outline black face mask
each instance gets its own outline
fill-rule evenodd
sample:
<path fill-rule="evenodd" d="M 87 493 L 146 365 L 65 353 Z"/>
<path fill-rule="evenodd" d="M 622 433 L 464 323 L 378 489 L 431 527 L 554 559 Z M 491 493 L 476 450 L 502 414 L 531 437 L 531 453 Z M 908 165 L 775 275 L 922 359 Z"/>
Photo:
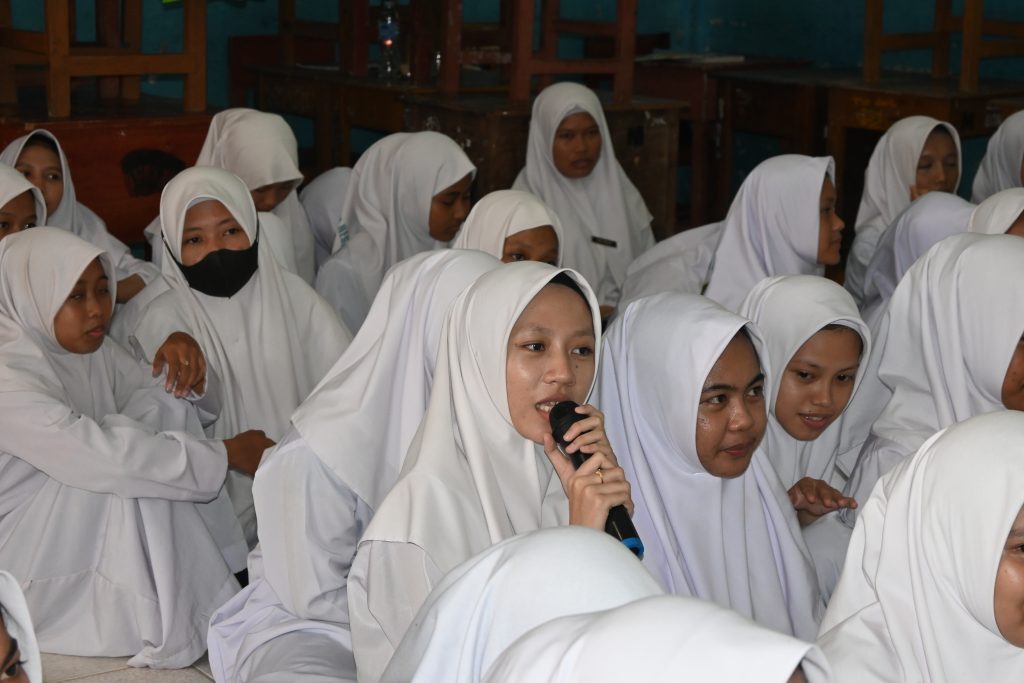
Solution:
<path fill-rule="evenodd" d="M 258 269 L 258 248 L 259 232 L 258 227 L 256 238 L 248 249 L 240 250 L 221 249 L 208 254 L 199 262 L 189 267 L 174 259 L 191 288 L 210 296 L 226 298 L 232 296 L 248 283 Z"/>

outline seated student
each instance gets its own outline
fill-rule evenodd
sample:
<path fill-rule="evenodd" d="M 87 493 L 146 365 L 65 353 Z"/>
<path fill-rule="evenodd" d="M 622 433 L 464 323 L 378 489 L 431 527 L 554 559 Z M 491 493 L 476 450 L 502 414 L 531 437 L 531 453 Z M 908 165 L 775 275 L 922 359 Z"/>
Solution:
<path fill-rule="evenodd" d="M 280 268 L 261 238 L 256 210 L 245 184 L 232 174 L 218 168 L 194 167 L 181 172 L 164 189 L 161 199 L 162 248 L 166 250 L 161 272 L 170 287 L 146 308 L 136 329 L 129 331 L 136 354 L 150 360 L 159 342 L 171 331 L 183 330 L 197 340 L 213 372 L 220 378 L 219 397 L 222 408 L 219 418 L 207 428 L 207 434 L 218 438 L 249 429 L 263 429 L 275 441 L 285 434 L 290 415 L 328 371 L 352 339 L 325 302 L 297 276 Z M 228 479 L 228 490 L 250 545 L 256 544 L 256 522 L 252 504 L 251 478 L 233 474 Z"/>
<path fill-rule="evenodd" d="M 631 277 L 625 288 L 629 301 L 665 291 L 704 294 L 729 310 L 736 311 L 751 288 L 766 277 L 795 274 L 823 274 L 825 265 L 838 264 L 843 223 L 835 212 L 834 163 L 830 157 L 816 158 L 794 155 L 783 155 L 766 160 L 757 166 L 745 180 L 731 206 L 725 221 L 682 233 L 661 243 L 630 267 Z"/>
<path fill-rule="evenodd" d="M 968 227 L 968 231 L 985 234 L 1009 234 L 1017 236 L 1024 236 L 1024 188 L 1012 188 L 995 193 L 980 204 L 971 215 Z"/>
<path fill-rule="evenodd" d="M 44 199 L 47 225 L 65 229 L 93 244 L 112 256 L 118 279 L 118 304 L 129 301 L 148 284 L 159 277 L 158 270 L 151 264 L 134 257 L 126 245 L 109 233 L 103 220 L 77 200 L 67 159 L 56 137 L 48 131 L 40 129 L 14 140 L 0 154 L 0 162 L 14 167 L 39 189 Z"/>
<path fill-rule="evenodd" d="M 42 670 L 40 654 L 31 619 L 24 597 L 17 579 L 5 571 L 0 571 L 0 658 L 0 674 L 7 683 L 42 683 Z"/>
<path fill-rule="evenodd" d="M 600 320 L 596 297 L 580 275 L 535 262 L 518 262 L 487 272 L 457 298 L 449 312 L 427 411 L 403 466 L 403 476 L 383 501 L 359 543 L 347 586 L 358 681 L 377 681 L 421 604 L 444 574 L 473 555 L 501 540 L 542 527 L 577 524 L 603 530 L 609 509 L 620 504 L 630 508 L 629 487 L 604 434 L 602 416 L 595 407 L 584 405 L 576 410 L 585 417 L 567 432 L 568 450 L 591 454 L 578 471 L 557 449 L 551 436 L 548 413 L 562 399 L 584 403 L 591 389 L 597 361 Z"/>
<path fill-rule="evenodd" d="M 398 478 L 403 458 L 425 412 L 444 318 L 451 302 L 468 285 L 500 264 L 492 257 L 479 252 L 453 249 L 419 254 L 400 263 L 388 274 L 360 332 L 326 377 L 292 416 L 292 426 L 279 445 L 265 456 L 253 486 L 260 541 L 260 552 L 254 552 L 250 586 L 222 606 L 213 617 L 209 635 L 210 663 L 218 681 L 245 681 L 292 669 L 298 648 L 304 672 L 354 679 L 346 589 L 348 573 L 357 543 L 375 510 Z"/>
<path fill-rule="evenodd" d="M 344 226 L 343 216 L 344 204 L 353 172 L 351 168 L 343 167 L 336 167 L 322 173 L 305 186 L 299 194 L 299 198 L 308 217 L 315 241 L 315 264 L 317 271 L 333 252 L 335 241 L 340 237 L 340 229 Z"/>
<path fill-rule="evenodd" d="M 26 179 L 23 174 L 0 162 L 0 239 L 28 228 L 45 223 L 46 217 L 45 202 L 39 190 Z"/>
<path fill-rule="evenodd" d="M 845 450 L 840 441 L 841 417 L 860 386 L 860 365 L 870 357 L 871 335 L 850 295 L 838 284 L 817 276 L 794 275 L 769 278 L 756 285 L 741 306 L 740 315 L 750 319 L 761 333 L 767 348 L 766 364 L 774 386 L 768 398 L 768 425 L 765 452 L 785 487 L 798 497 L 797 485 L 818 482 L 841 488 L 846 478 L 837 468 L 836 457 Z M 802 511 L 799 516 L 804 527 L 816 517 L 809 511 Z"/>
<path fill-rule="evenodd" d="M 681 596 L 654 596 L 601 612 L 561 617 L 532 630 L 505 650 L 481 680 L 485 683 L 517 683 L 521 681 L 543 681 L 547 683 L 594 683 L 600 681 L 643 681 L 647 683 L 677 683 L 681 681 L 714 681 L 718 683 L 832 683 L 832 668 L 817 646 L 761 627 L 748 619 L 709 602 Z"/>
<path fill-rule="evenodd" d="M 939 191 L 930 192 L 911 203 L 882 234 L 865 274 L 861 307 L 863 318 L 873 330 L 876 328 L 893 292 L 907 270 L 935 244 L 954 234 L 966 232 L 976 207 L 957 195 Z"/>
<path fill-rule="evenodd" d="M 507 647 L 536 627 L 560 617 L 615 608 L 634 601 L 663 594 L 663 590 L 630 551 L 606 533 L 573 525 L 536 531 L 508 539 L 481 552 L 449 572 L 429 596 L 390 663 L 381 681 L 389 683 L 424 683 L 441 681 L 478 682 Z"/>
<path fill-rule="evenodd" d="M 838 683 L 1013 681 L 1024 679 L 1024 622 L 1021 617 L 1024 577 L 1024 415 L 1016 411 L 997 411 L 955 424 L 926 440 L 917 452 L 882 478 L 860 511 L 840 582 L 824 620 L 817 642 L 832 664 Z"/>
<path fill-rule="evenodd" d="M 562 82 L 547 87 L 539 94 L 533 104 L 525 166 L 516 179 L 512 189 L 528 191 L 542 200 L 562 222 L 565 243 L 561 245 L 562 264 L 578 271 L 595 287 L 600 302 L 606 313 L 617 305 L 628 265 L 639 255 L 654 245 L 650 214 L 640 194 L 624 172 L 615 155 L 610 134 L 601 104 L 594 92 L 578 83 Z"/>
<path fill-rule="evenodd" d="M 701 296 L 666 292 L 631 303 L 606 333 L 603 365 L 594 400 L 606 410 L 608 437 L 616 446 L 636 503 L 635 525 L 646 546 L 645 565 L 669 592 L 706 599 L 750 617 L 763 626 L 805 639 L 814 638 L 823 608 L 811 562 L 792 503 L 760 445 L 766 426 L 762 340 L 749 322 Z"/>
<path fill-rule="evenodd" d="M 370 147 L 355 164 L 341 221 L 347 242 L 337 239 L 335 251 L 317 275 L 316 290 L 339 312 L 344 323 L 354 332 L 358 331 L 387 271 L 395 264 L 417 253 L 444 247 L 455 237 L 470 208 L 470 193 L 476 169 L 456 142 L 440 133 L 428 132 L 398 133 L 387 136 Z"/>
<path fill-rule="evenodd" d="M 104 333 L 113 309 L 115 283 L 112 262 L 100 249 L 58 228 L 38 227 L 0 241 L 0 502 L 0 563 L 25 585 L 39 643 L 45 652 L 93 656 L 133 656 L 130 665 L 166 668 L 187 667 L 205 651 L 204 632 L 212 608 L 239 588 L 232 573 L 244 566 L 245 544 L 223 489 L 228 467 L 252 474 L 268 441 L 261 432 L 249 432 L 221 442 L 195 438 L 203 430 L 193 405 L 166 393 L 163 379 L 155 379 Z"/>
<path fill-rule="evenodd" d="M 530 193 L 516 190 L 498 190 L 483 197 L 473 208 L 452 244 L 453 248 L 481 250 L 498 258 L 505 263 L 520 261 L 539 261 L 560 266 L 560 246 L 563 240 L 561 224 L 557 217 L 538 199 Z"/>
<path fill-rule="evenodd" d="M 1024 186 L 1024 111 L 1013 114 L 1005 119 L 988 141 L 987 149 L 973 181 L 971 198 L 973 203 L 980 203 L 1000 191 Z"/>
<path fill-rule="evenodd" d="M 864 298 L 865 272 L 873 256 L 879 239 L 884 231 L 911 202 L 931 191 L 955 193 L 959 185 L 962 162 L 959 136 L 953 125 L 925 116 L 910 116 L 894 123 L 877 143 L 865 172 L 864 188 L 855 224 L 856 236 L 845 266 L 845 286 L 860 306 Z"/>

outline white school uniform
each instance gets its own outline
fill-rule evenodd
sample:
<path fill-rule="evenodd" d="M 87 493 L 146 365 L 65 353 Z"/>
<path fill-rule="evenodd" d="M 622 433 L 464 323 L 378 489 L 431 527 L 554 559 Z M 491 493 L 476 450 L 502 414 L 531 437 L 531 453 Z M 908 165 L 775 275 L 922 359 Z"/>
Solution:
<path fill-rule="evenodd" d="M 303 188 L 299 195 L 300 200 L 306 212 L 315 239 L 315 263 L 317 270 L 333 253 L 335 241 L 339 236 L 339 230 L 343 223 L 343 210 L 353 169 L 345 167 L 337 167 L 328 170 L 318 176 Z"/>
<path fill-rule="evenodd" d="M 0 209 L 9 202 L 25 192 L 30 192 L 34 201 L 36 217 L 36 225 L 46 225 L 47 214 L 44 199 L 40 190 L 28 181 L 23 174 L 5 163 L 0 163 Z"/>
<path fill-rule="evenodd" d="M 355 164 L 346 197 L 341 232 L 348 236 L 343 244 L 340 236 L 335 242 L 333 255 L 322 265 L 317 277 L 316 289 L 339 313 L 344 323 L 355 333 L 361 326 L 386 273 L 395 264 L 415 254 L 448 246 L 433 239 L 429 232 L 429 218 L 433 197 L 468 175 L 475 175 L 476 169 L 462 150 L 453 140 L 439 133 L 427 131 L 415 133 L 398 133 L 387 136 L 370 147 Z"/>
<path fill-rule="evenodd" d="M 968 231 L 977 233 L 997 235 L 1006 233 L 1016 220 L 1024 214 L 1024 188 L 1011 188 L 992 195 L 976 207 L 970 217 Z"/>
<path fill-rule="evenodd" d="M 760 331 L 765 342 L 766 354 L 762 359 L 774 380 L 768 395 L 768 426 L 764 446 L 766 454 L 787 490 L 805 476 L 823 480 L 841 488 L 844 479 L 836 470 L 836 458 L 846 449 L 840 441 L 841 415 L 814 441 L 799 441 L 788 434 L 779 422 L 775 413 L 781 380 L 787 366 L 801 346 L 826 325 L 839 325 L 852 329 L 860 337 L 862 345 L 861 361 L 866 365 L 871 349 L 871 332 L 862 319 L 852 298 L 840 285 L 821 277 L 798 275 L 773 277 L 762 281 L 748 295 L 740 309 L 740 315 L 751 320 Z M 863 377 L 858 371 L 850 401 L 856 396 Z"/>
<path fill-rule="evenodd" d="M 846 489 L 859 501 L 867 499 L 878 478 L 915 451 L 929 436 L 953 423 L 1002 407 L 1001 390 L 1007 367 L 1024 329 L 1024 297 L 1018 296 L 1024 287 L 1024 240 L 1008 235 L 990 236 L 967 233 L 953 236 L 932 247 L 907 273 L 893 295 L 882 323 L 884 329 L 878 377 L 892 395 L 874 424 Z M 852 526 L 853 510 L 843 510 L 840 514 Z"/>
<path fill-rule="evenodd" d="M 825 269 L 817 262 L 820 225 L 820 197 L 825 177 L 835 179 L 834 162 L 831 157 L 808 157 L 800 155 L 783 155 L 768 159 L 757 166 L 744 181 L 723 223 L 721 236 L 715 250 L 710 278 L 704 294 L 728 310 L 736 311 L 751 289 L 764 278 L 779 275 L 822 275 Z"/>
<path fill-rule="evenodd" d="M 722 234 L 723 222 L 717 222 L 684 231 L 658 243 L 635 259 L 628 268 L 618 308 L 623 309 L 630 303 L 644 297 L 663 292 L 702 294 L 710 278 L 715 252 Z"/>
<path fill-rule="evenodd" d="M 846 263 L 844 285 L 860 305 L 863 301 L 866 278 L 865 272 L 873 256 L 880 237 L 886 229 L 911 202 L 911 187 L 916 184 L 916 169 L 927 138 L 936 127 L 944 127 L 954 140 L 958 155 L 957 166 L 962 170 L 962 158 L 959 134 L 952 125 L 927 116 L 910 116 L 894 123 L 881 138 L 874 149 L 865 172 L 864 187 L 855 222 L 856 236 Z M 959 179 L 953 193 L 959 187 Z"/>
<path fill-rule="evenodd" d="M 539 197 L 561 220 L 565 236 L 561 251 L 563 264 L 580 272 L 596 290 L 602 305 L 616 305 L 630 262 L 654 245 L 650 213 L 639 192 L 624 172 L 615 155 L 611 137 L 601 104 L 593 91 L 577 83 L 563 82 L 546 87 L 533 102 L 525 166 L 514 182 L 513 189 L 527 191 Z M 554 165 L 552 148 L 558 128 L 566 117 L 578 113 L 588 113 L 597 123 L 602 143 L 600 156 L 592 172 L 584 178 L 573 179 L 563 176 Z M 614 244 L 593 242 L 594 237 Z"/>
<path fill-rule="evenodd" d="M 560 617 L 614 608 L 641 599 L 664 593 L 655 580 L 623 545 L 601 531 L 575 526 L 539 530 L 498 543 L 450 571 L 423 605 L 381 679 L 386 683 L 477 683 L 507 647 L 537 626 Z"/>
<path fill-rule="evenodd" d="M 627 307 L 608 330 L 595 402 L 605 413 L 607 435 L 632 486 L 634 522 L 646 548 L 644 563 L 669 592 L 710 600 L 749 617 L 764 626 L 805 639 L 813 638 L 823 610 L 811 561 L 787 492 L 764 452 L 758 449 L 744 475 L 730 479 L 715 477 L 702 468 L 696 450 L 696 430 L 701 386 L 726 346 L 741 329 L 747 329 L 761 357 L 765 356 L 760 335 L 747 320 L 727 311 L 706 298 L 695 295 L 665 293 L 639 300 Z"/>
<path fill-rule="evenodd" d="M 377 681 L 421 604 L 443 575 L 468 558 L 499 541 L 541 527 L 564 525 L 568 520 L 568 501 L 542 447 L 523 438 L 511 424 L 506 391 L 506 346 L 515 321 L 540 290 L 559 272 L 566 272 L 579 283 L 590 303 L 594 330 L 601 329 L 596 297 L 580 275 L 535 262 L 510 263 L 482 276 L 455 300 L 446 324 L 426 416 L 407 454 L 401 479 L 383 501 L 360 542 L 348 582 L 349 605 L 359 682 Z"/>
<path fill-rule="evenodd" d="M 643 681 L 647 683 L 677 683 L 681 681 L 731 683 L 786 683 L 799 665 L 809 683 L 829 683 L 833 680 L 831 666 L 816 646 L 765 628 L 736 613 L 709 602 L 681 596 L 653 596 L 609 610 L 559 618 L 534 629 L 507 648 L 484 677 L 484 683 L 610 683 L 618 681 Z"/>
<path fill-rule="evenodd" d="M 192 664 L 205 650 L 205 627 L 214 606 L 238 590 L 229 563 L 244 558 L 244 542 L 226 497 L 221 496 L 228 462 L 223 444 L 191 437 L 202 430 L 195 407 L 164 392 L 162 384 L 109 338 L 94 354 L 76 354 L 65 351 L 54 337 L 53 319 L 85 267 L 98 256 L 111 279 L 115 271 L 102 251 L 60 229 L 40 227 L 3 239 L 0 247 L 0 565 L 20 579 L 43 652 L 92 656 L 133 656 L 130 665 L 177 669 Z"/>
<path fill-rule="evenodd" d="M 41 658 L 29 610 L 17 579 L 6 571 L 0 571 L 0 617 L 10 637 L 17 640 L 21 663 L 30 683 L 42 683 L 42 673 Z"/>
<path fill-rule="evenodd" d="M 292 668 L 294 641 L 305 640 L 303 678 L 317 664 L 339 678 L 355 679 L 346 592 L 348 572 L 358 541 L 376 508 L 398 478 L 403 458 L 426 408 L 443 320 L 451 302 L 471 281 L 501 264 L 485 254 L 461 249 L 418 254 L 395 267 L 384 281 L 368 317 L 352 344 L 306 401 L 295 411 L 288 436 L 264 457 L 254 483 L 255 506 L 260 523 L 260 550 L 254 553 L 249 586 L 216 612 L 212 621 L 209 637 L 211 667 L 219 681 L 243 681 Z M 289 635 L 289 644 L 283 648 L 282 635 Z"/>
<path fill-rule="evenodd" d="M 222 414 L 206 431 L 215 438 L 227 438 L 250 429 L 262 429 L 273 441 L 282 438 L 288 427 L 289 417 L 345 350 L 351 338 L 327 304 L 298 277 L 280 268 L 263 240 L 259 239 L 257 273 L 232 297 L 216 297 L 191 289 L 175 260 L 180 259 L 183 224 L 188 207 L 203 200 L 218 200 L 228 209 L 252 241 L 256 239 L 256 213 L 249 192 L 239 178 L 219 168 L 195 167 L 183 171 L 165 187 L 161 200 L 162 242 L 173 258 L 165 258 L 161 269 L 170 289 L 151 303 L 130 335 L 138 352 L 149 362 L 170 333 L 181 330 L 193 336 L 203 351 L 210 369 L 220 380 Z M 232 471 L 228 478 L 228 490 L 251 547 L 256 543 L 256 524 L 249 477 Z"/>
<path fill-rule="evenodd" d="M 1024 650 L 1004 640 L 994 620 L 994 583 L 1006 538 L 1024 501 L 1024 470 L 1019 466 L 1024 455 L 1024 416 L 1019 412 L 1001 411 L 975 417 L 942 431 L 926 441 L 913 457 L 909 458 L 880 480 L 858 517 L 842 577 L 822 625 L 818 643 L 832 664 L 838 683 L 1013 681 L 1024 679 Z"/>
<path fill-rule="evenodd" d="M 986 153 L 981 162 L 973 181 L 971 198 L 973 202 L 980 203 L 998 192 L 1008 189 L 1021 187 L 1024 182 L 1022 178 L 1022 165 L 1024 165 L 1024 112 L 1020 111 L 1006 118 L 988 141 Z"/>
<path fill-rule="evenodd" d="M 64 229 L 98 247 L 110 255 L 118 281 L 137 274 L 147 285 L 160 277 L 158 269 L 148 262 L 134 257 L 126 245 L 109 233 L 104 222 L 100 217 L 77 200 L 67 158 L 57 138 L 47 130 L 39 129 L 13 140 L 0 154 L 0 162 L 14 167 L 26 143 L 34 136 L 49 139 L 57 147 L 64 187 L 62 199 L 53 214 L 45 217 L 47 225 Z M 43 216 L 36 216 L 42 222 Z"/>
<path fill-rule="evenodd" d="M 863 296 L 860 306 L 864 319 L 872 329 L 876 328 L 893 292 L 907 270 L 933 245 L 952 235 L 967 231 L 971 217 L 976 207 L 957 195 L 938 191 L 927 194 L 910 204 L 882 234 L 866 271 L 863 288 Z"/>
<path fill-rule="evenodd" d="M 517 190 L 498 190 L 485 196 L 474 206 L 452 244 L 453 248 L 480 250 L 499 259 L 503 257 L 505 240 L 517 233 L 544 226 L 551 226 L 557 237 L 559 248 L 559 259 L 557 265 L 561 265 L 561 249 L 565 239 L 560 220 L 543 202 L 531 193 Z"/>

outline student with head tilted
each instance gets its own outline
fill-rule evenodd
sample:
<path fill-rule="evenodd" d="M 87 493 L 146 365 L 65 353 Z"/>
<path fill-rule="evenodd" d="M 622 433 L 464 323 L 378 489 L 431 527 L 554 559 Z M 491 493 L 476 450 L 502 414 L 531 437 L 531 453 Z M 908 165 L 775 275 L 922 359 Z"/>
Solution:
<path fill-rule="evenodd" d="M 1024 413 L 999 410 L 952 425 L 923 442 L 918 451 L 882 478 L 861 507 L 841 579 L 825 617 L 818 640 L 840 683 L 873 683 L 991 681 L 1017 681 L 1024 677 L 1024 474 Z"/>
<path fill-rule="evenodd" d="M 644 563 L 669 592 L 710 600 L 740 613 L 769 628 L 805 639 L 813 638 L 824 607 L 819 596 L 810 557 L 802 539 L 796 512 L 774 469 L 761 448 L 767 422 L 764 389 L 767 384 L 762 337 L 749 322 L 699 295 L 664 293 L 632 302 L 619 316 L 606 335 L 603 362 L 595 400 L 606 411 L 608 435 L 617 448 L 636 502 L 635 525 L 647 548 Z"/>
<path fill-rule="evenodd" d="M 106 338 L 116 289 L 112 261 L 100 249 L 58 228 L 38 227 L 0 240 L 0 501 L 0 563 L 22 581 L 43 651 L 90 656 L 134 656 L 131 665 L 172 668 L 188 666 L 205 651 L 204 629 L 214 606 L 239 588 L 232 573 L 243 569 L 247 547 L 224 490 L 226 471 L 231 467 L 252 476 L 267 441 L 260 431 L 231 436 L 222 442 L 205 440 L 200 420 L 215 418 L 216 397 L 208 394 L 198 405 L 175 397 L 175 378 L 155 378 L 114 341 Z M 201 381 L 189 398 L 197 402 L 204 388 Z"/>
<path fill-rule="evenodd" d="M 0 239 L 28 228 L 44 224 L 47 216 L 45 202 L 39 189 L 33 185 L 20 172 L 0 162 Z"/>
<path fill-rule="evenodd" d="M 1005 119 L 989 140 L 986 153 L 981 162 L 973 181 L 971 198 L 974 203 L 980 203 L 997 193 L 1007 189 L 1024 187 L 1024 111 L 1019 111 Z"/>
<path fill-rule="evenodd" d="M 448 316 L 426 414 L 405 459 L 402 477 L 380 505 L 359 544 L 347 584 L 358 680 L 377 681 L 419 607 L 445 572 L 496 542 L 540 527 L 576 524 L 604 530 L 609 509 L 618 505 L 630 507 L 629 488 L 605 435 L 601 412 L 586 404 L 576 409 L 584 418 L 565 433 L 570 453 L 578 450 L 591 456 L 577 471 L 555 446 L 549 421 L 550 409 L 563 399 L 585 404 L 595 378 L 600 324 L 597 299 L 580 275 L 537 262 L 511 263 L 483 275 L 454 301 Z"/>
<path fill-rule="evenodd" d="M 513 189 L 531 192 L 551 208 L 562 222 L 564 242 L 561 246 L 562 264 L 580 272 L 596 289 L 600 303 L 607 310 L 617 305 L 629 262 L 654 245 L 650 213 L 637 189 L 626 175 L 615 155 L 609 130 L 601 104 L 594 92 L 578 83 L 564 82 L 545 87 L 533 103 L 525 166 L 516 179 Z"/>
<path fill-rule="evenodd" d="M 254 500 L 260 527 L 260 550 L 253 554 L 251 584 L 215 613 L 209 634 L 210 664 L 219 681 L 244 681 L 290 670 L 300 658 L 304 672 L 327 672 L 333 677 L 354 679 L 346 584 L 357 541 L 389 490 L 398 479 L 404 457 L 425 412 L 445 315 L 453 299 L 480 275 L 500 266 L 495 258 L 479 252 L 453 249 L 419 254 L 399 263 L 386 277 L 360 333 L 324 379 L 292 416 L 292 427 L 276 448 L 266 454 L 254 483 Z"/>
<path fill-rule="evenodd" d="M 394 133 L 375 143 L 361 156 L 353 168 L 333 255 L 320 268 L 316 284 L 317 291 L 338 311 L 344 323 L 354 332 L 358 331 L 388 270 L 397 263 L 417 253 L 445 247 L 456 235 L 469 212 L 471 186 L 477 170 L 455 141 L 439 133 L 427 131 L 415 133 Z"/>
<path fill-rule="evenodd" d="M 452 245 L 453 248 L 474 249 L 486 252 L 506 263 L 528 260 L 544 262 L 553 265 L 560 265 L 560 247 L 564 239 L 560 221 L 548 207 L 531 193 L 515 190 L 498 190 L 483 197 L 473 208 Z"/>
<path fill-rule="evenodd" d="M 986 234 L 1009 234 L 1017 236 L 1024 236 L 1024 188 L 1012 188 L 995 193 L 976 207 L 970 217 L 967 229 L 971 232 Z"/>
<path fill-rule="evenodd" d="M 159 278 L 158 269 L 151 264 L 134 257 L 126 245 L 109 233 L 103 220 L 77 200 L 68 160 L 56 137 L 48 131 L 40 129 L 12 141 L 0 154 L 0 162 L 14 167 L 39 189 L 44 199 L 47 225 L 65 229 L 106 251 L 113 260 L 118 279 L 119 303 L 127 302 L 151 282 Z M 43 216 L 36 216 L 40 222 Z"/>
<path fill-rule="evenodd" d="M 955 193 L 959 186 L 962 162 L 959 136 L 953 125 L 925 116 L 911 116 L 893 123 L 875 146 L 865 173 L 863 193 L 855 222 L 856 235 L 845 266 L 845 286 L 860 306 L 864 298 L 865 272 L 873 256 L 882 233 L 911 202 L 933 191 Z"/>
<path fill-rule="evenodd" d="M 835 213 L 836 198 L 834 163 L 830 157 L 815 158 L 797 155 L 772 157 L 758 165 L 744 181 L 724 221 L 684 232 L 660 243 L 631 265 L 624 289 L 623 305 L 648 295 L 669 291 L 698 294 L 703 293 L 729 310 L 736 311 L 749 291 L 764 278 L 778 275 L 823 274 L 825 266 L 839 264 L 843 223 Z"/>
<path fill-rule="evenodd" d="M 275 441 L 285 434 L 290 416 L 345 350 L 351 338 L 330 308 L 300 277 L 281 269 L 263 241 L 253 199 L 242 180 L 222 169 L 196 167 L 184 170 L 165 187 L 161 200 L 162 248 L 166 251 L 161 270 L 170 288 L 148 306 L 136 328 L 128 332 L 137 353 L 149 360 L 158 342 L 171 331 L 182 330 L 196 338 L 212 371 L 220 380 L 221 415 L 207 430 L 215 438 L 246 429 L 263 429 Z M 249 478 L 231 475 L 227 485 L 250 544 L 256 543 L 256 525 Z"/>

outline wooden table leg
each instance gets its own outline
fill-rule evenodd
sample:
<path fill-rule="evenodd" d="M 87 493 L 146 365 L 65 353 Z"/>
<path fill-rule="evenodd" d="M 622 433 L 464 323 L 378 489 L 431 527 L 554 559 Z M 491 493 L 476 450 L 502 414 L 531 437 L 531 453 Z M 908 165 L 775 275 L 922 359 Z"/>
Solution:
<path fill-rule="evenodd" d="M 711 126 L 703 122 L 691 122 L 691 183 L 690 218 L 689 223 L 691 227 L 703 226 L 707 221 L 709 201 L 709 152 L 708 137 L 711 133 Z"/>
<path fill-rule="evenodd" d="M 66 0 L 46 0 L 45 11 L 46 32 L 48 41 L 47 99 L 49 116 L 63 118 L 70 116 L 70 81 L 69 56 L 70 42 L 69 5 Z"/>

